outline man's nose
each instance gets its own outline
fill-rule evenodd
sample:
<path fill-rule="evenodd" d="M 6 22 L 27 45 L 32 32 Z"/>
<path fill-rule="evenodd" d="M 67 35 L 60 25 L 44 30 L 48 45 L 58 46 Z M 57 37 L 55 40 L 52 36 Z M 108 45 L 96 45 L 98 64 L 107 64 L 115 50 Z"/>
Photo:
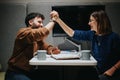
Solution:
<path fill-rule="evenodd" d="M 39 25 L 43 27 L 43 23 L 42 23 Z"/>

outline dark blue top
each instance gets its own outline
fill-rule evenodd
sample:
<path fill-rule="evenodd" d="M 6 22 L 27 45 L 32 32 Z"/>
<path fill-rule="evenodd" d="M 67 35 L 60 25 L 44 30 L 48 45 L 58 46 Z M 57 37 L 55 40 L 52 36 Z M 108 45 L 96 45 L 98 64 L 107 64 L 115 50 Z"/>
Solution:
<path fill-rule="evenodd" d="M 109 34 L 102 36 L 95 35 L 95 32 L 90 30 L 89 31 L 85 31 L 75 30 L 75 32 L 73 38 L 78 40 L 82 40 L 91 41 L 92 43 L 92 53 L 93 57 L 97 60 L 98 64 L 97 62 L 97 67 L 100 73 L 102 73 L 109 69 L 110 68 L 115 64 L 116 64 L 117 61 L 120 60 L 120 36 L 117 34 L 113 32 Z"/>

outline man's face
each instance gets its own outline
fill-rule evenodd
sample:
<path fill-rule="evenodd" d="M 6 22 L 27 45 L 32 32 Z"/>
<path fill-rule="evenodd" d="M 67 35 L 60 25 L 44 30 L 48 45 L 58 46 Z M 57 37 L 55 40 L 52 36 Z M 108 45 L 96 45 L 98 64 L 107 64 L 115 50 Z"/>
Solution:
<path fill-rule="evenodd" d="M 43 22 L 42 18 L 38 17 L 34 17 L 36 18 L 32 19 L 30 23 L 32 27 L 36 28 L 43 27 Z"/>

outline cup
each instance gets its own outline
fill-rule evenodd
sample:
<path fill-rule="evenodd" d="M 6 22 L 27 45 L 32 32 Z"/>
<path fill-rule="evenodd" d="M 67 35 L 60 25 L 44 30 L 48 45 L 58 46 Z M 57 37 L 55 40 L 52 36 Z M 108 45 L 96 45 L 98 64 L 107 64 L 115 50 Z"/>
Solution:
<path fill-rule="evenodd" d="M 91 50 L 82 50 L 81 53 L 81 59 L 84 60 L 90 60 L 90 58 Z"/>
<path fill-rule="evenodd" d="M 37 59 L 40 60 L 46 60 L 46 56 L 47 52 L 46 50 L 37 50 Z"/>

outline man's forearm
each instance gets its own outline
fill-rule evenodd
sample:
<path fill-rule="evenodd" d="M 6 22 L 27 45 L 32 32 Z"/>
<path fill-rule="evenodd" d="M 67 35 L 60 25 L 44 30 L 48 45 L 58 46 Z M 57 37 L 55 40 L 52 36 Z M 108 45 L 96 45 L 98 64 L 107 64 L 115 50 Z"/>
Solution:
<path fill-rule="evenodd" d="M 53 29 L 55 22 L 51 21 L 44 27 L 46 28 L 50 31 Z"/>

